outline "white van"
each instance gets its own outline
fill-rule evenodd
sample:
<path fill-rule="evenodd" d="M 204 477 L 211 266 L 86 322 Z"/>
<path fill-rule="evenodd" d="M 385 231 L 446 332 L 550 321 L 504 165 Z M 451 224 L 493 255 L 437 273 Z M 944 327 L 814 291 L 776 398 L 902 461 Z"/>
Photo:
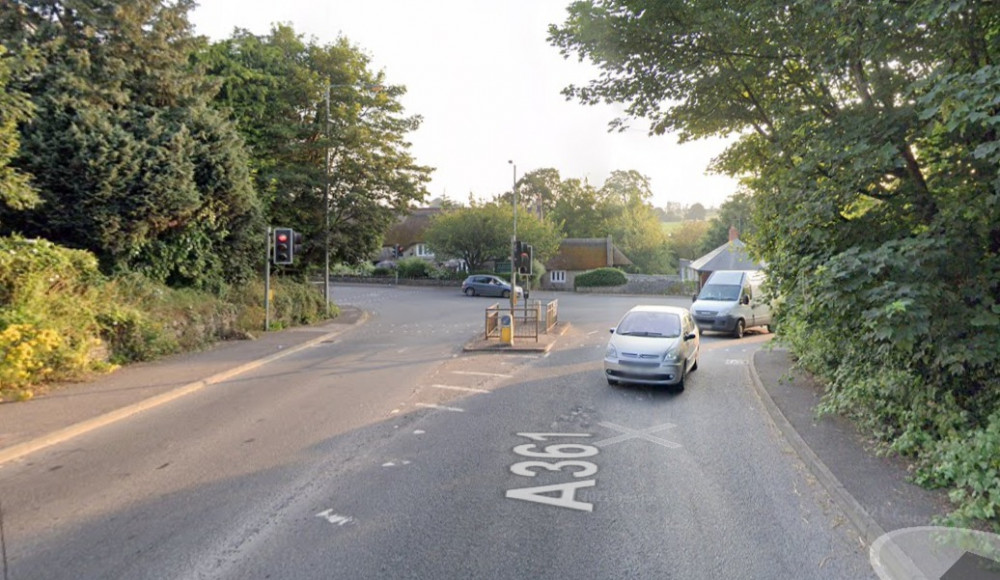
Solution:
<path fill-rule="evenodd" d="M 772 321 L 770 306 L 763 301 L 760 286 L 764 279 L 764 273 L 757 271 L 717 271 L 712 273 L 698 295 L 694 297 L 694 302 L 689 309 L 701 331 L 715 331 L 733 334 L 736 338 L 742 338 L 745 328 L 754 327 L 765 327 L 770 333 Z"/>

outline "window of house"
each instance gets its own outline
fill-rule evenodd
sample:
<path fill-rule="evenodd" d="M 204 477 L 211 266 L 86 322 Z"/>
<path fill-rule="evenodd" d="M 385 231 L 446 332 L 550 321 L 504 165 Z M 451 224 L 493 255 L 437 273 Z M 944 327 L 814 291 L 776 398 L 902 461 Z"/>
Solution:
<path fill-rule="evenodd" d="M 562 284 L 566 282 L 566 271 L 550 271 L 550 281 L 553 283 Z"/>
<path fill-rule="evenodd" d="M 417 244 L 415 252 L 417 256 L 426 257 L 433 257 L 434 253 L 430 250 L 428 246 L 424 244 Z"/>

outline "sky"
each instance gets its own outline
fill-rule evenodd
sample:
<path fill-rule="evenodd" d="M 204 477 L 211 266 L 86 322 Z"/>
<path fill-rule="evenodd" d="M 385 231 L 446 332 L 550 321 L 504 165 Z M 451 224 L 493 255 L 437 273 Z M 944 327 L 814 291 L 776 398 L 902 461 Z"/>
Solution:
<path fill-rule="evenodd" d="M 422 127 L 410 134 L 411 153 L 419 164 L 434 167 L 427 200 L 444 197 L 463 204 L 471 195 L 483 201 L 510 189 L 514 179 L 533 169 L 557 168 L 562 179 L 580 178 L 599 188 L 612 170 L 635 170 L 649 178 L 656 208 L 671 202 L 717 206 L 737 190 L 735 179 L 706 173 L 710 161 L 724 149 L 726 142 L 714 139 L 678 144 L 675 135 L 648 136 L 648 120 L 633 120 L 627 133 L 608 133 L 608 123 L 621 114 L 622 106 L 587 106 L 568 100 L 559 92 L 570 83 L 582 84 L 598 76 L 599 70 L 573 56 L 566 60 L 547 40 L 548 26 L 565 21 L 567 0 L 260 0 L 205 0 L 189 15 L 197 33 L 219 41 L 240 27 L 258 35 L 267 34 L 273 23 L 288 23 L 298 33 L 323 45 L 343 36 L 371 57 L 371 69 L 384 71 L 388 84 L 406 86 L 407 92 L 400 100 L 408 113 L 422 116 Z"/>

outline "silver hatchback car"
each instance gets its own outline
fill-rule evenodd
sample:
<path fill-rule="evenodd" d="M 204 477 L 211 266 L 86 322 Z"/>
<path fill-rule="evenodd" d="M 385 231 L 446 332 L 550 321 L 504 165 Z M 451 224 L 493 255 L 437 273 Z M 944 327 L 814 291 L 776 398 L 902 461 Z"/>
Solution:
<path fill-rule="evenodd" d="M 684 308 L 653 305 L 639 305 L 627 312 L 615 328 L 611 329 L 612 336 L 608 343 L 604 360 L 604 371 L 609 384 L 626 383 L 683 387 L 687 373 L 697 369 L 700 349 L 700 333 L 689 311 Z"/>
<path fill-rule="evenodd" d="M 463 281 L 462 288 L 462 292 L 468 296 L 488 296 L 506 298 L 510 297 L 510 283 L 496 276 L 488 275 L 473 275 L 468 277 Z M 517 286 L 517 295 L 521 298 L 528 298 L 521 286 Z"/>

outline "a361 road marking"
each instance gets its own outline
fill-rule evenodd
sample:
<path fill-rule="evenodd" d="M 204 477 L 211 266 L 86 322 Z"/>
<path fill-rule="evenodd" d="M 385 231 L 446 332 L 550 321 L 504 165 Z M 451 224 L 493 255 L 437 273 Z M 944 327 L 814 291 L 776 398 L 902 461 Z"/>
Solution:
<path fill-rule="evenodd" d="M 528 443 L 515 446 L 513 450 L 516 454 L 533 459 L 516 463 L 510 467 L 510 471 L 516 475 L 526 477 L 535 477 L 539 471 L 563 472 L 578 480 L 558 484 L 512 489 L 506 491 L 505 497 L 515 499 L 581 511 L 593 512 L 593 504 L 576 500 L 576 490 L 596 486 L 596 479 L 582 480 L 578 479 L 596 475 L 598 468 L 596 464 L 580 459 L 597 455 L 600 451 L 596 446 L 574 443 L 562 443 L 546 445 L 539 450 L 538 443 Z M 589 433 L 518 433 L 519 436 L 538 442 L 544 442 L 557 438 L 579 438 L 592 437 Z"/>

